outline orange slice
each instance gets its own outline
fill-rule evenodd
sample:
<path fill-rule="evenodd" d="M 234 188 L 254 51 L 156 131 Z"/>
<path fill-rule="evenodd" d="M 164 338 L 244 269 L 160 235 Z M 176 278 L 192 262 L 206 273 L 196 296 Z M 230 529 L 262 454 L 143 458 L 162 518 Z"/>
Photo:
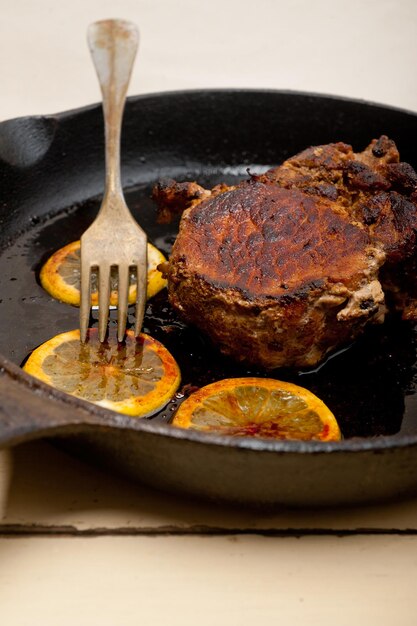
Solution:
<path fill-rule="evenodd" d="M 75 241 L 56 251 L 43 266 L 40 273 L 40 280 L 43 287 L 51 296 L 63 302 L 76 306 L 80 305 L 80 241 Z M 148 273 L 147 298 L 152 297 L 166 286 L 167 282 L 157 268 L 160 263 L 166 262 L 164 255 L 152 245 L 148 243 Z M 117 306 L 117 272 L 112 269 L 111 284 L 110 305 Z M 98 304 L 97 275 L 92 273 L 92 281 L 91 302 L 93 306 Z M 131 285 L 129 291 L 129 304 L 133 304 L 136 300 L 135 274 L 131 274 L 130 279 Z"/>
<path fill-rule="evenodd" d="M 74 330 L 57 335 L 34 350 L 23 367 L 26 372 L 67 393 L 121 413 L 139 417 L 149 416 L 165 406 L 178 388 L 180 381 L 180 371 L 174 358 L 162 344 L 148 335 L 142 334 L 135 340 L 133 331 L 128 329 L 125 342 L 118 344 L 114 328 L 110 332 L 108 341 L 99 343 L 97 329 L 89 329 L 87 344 L 81 344 L 79 330 Z"/>
<path fill-rule="evenodd" d="M 252 377 L 227 379 L 210 384 L 198 390 L 182 403 L 173 419 L 172 424 L 182 428 L 189 428 L 201 431 L 234 436 L 247 436 L 272 439 L 335 441 L 341 438 L 340 429 L 334 416 L 324 403 L 310 391 L 296 385 L 272 379 L 256 378 Z"/>

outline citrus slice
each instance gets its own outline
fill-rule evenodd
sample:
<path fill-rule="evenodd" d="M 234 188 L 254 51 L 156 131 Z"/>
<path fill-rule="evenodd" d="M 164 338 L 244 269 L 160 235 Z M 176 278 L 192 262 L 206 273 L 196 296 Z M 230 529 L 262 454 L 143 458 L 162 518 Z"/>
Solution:
<path fill-rule="evenodd" d="M 43 266 L 40 273 L 40 280 L 43 287 L 51 296 L 61 301 L 78 307 L 80 303 L 80 241 L 75 241 L 65 246 L 54 253 Z M 147 247 L 148 257 L 148 271 L 147 298 L 152 297 L 167 285 L 166 281 L 157 267 L 161 263 L 166 262 L 164 255 L 149 242 Z M 112 267 L 111 274 L 111 283 L 110 306 L 116 306 L 118 301 L 117 290 L 117 271 Z M 91 303 L 94 306 L 98 304 L 97 274 L 92 272 Z M 130 277 L 129 304 L 133 304 L 136 299 L 135 274 L 131 273 Z"/>
<path fill-rule="evenodd" d="M 260 438 L 274 439 L 334 441 L 341 438 L 340 429 L 334 416 L 325 404 L 311 392 L 296 385 L 272 379 L 250 377 L 226 379 L 208 385 L 195 392 L 180 406 L 173 419 L 172 424 L 182 428 L 189 428 L 205 432 L 236 436 L 248 436 Z"/>
<path fill-rule="evenodd" d="M 149 416 L 165 406 L 177 389 L 180 382 L 180 371 L 174 358 L 162 344 L 148 335 L 142 334 L 136 339 L 132 330 L 127 330 L 125 343 L 117 343 L 115 330 L 111 329 L 108 340 L 101 344 L 98 339 L 97 329 L 89 329 L 87 343 L 81 344 L 79 330 L 74 330 L 57 335 L 34 350 L 23 367 L 26 372 L 67 393 L 121 413 L 139 417 Z"/>

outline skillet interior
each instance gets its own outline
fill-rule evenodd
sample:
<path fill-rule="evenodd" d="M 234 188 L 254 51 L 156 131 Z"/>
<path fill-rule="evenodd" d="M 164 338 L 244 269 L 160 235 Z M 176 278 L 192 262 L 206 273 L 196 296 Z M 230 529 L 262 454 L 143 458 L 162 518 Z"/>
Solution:
<path fill-rule="evenodd" d="M 135 426 L 135 434 L 120 433 L 119 443 L 108 445 L 109 438 L 100 434 L 87 438 L 89 449 L 93 446 L 97 455 L 111 456 L 122 469 L 155 483 L 215 497 L 251 502 L 322 503 L 385 497 L 412 491 L 416 485 L 400 473 L 412 474 L 403 464 L 417 438 L 417 408 L 414 402 L 415 353 L 414 329 L 397 322 L 368 336 L 362 344 L 328 363 L 318 374 L 307 374 L 300 381 L 293 371 L 280 374 L 316 391 L 343 418 L 342 429 L 347 439 L 336 446 L 290 442 L 265 443 L 230 440 L 218 447 L 215 439 L 182 432 L 172 437 L 172 429 L 153 421 Z M 240 91 L 207 91 L 156 95 L 128 100 L 123 136 L 123 181 L 138 218 L 156 244 L 168 250 L 173 231 L 155 226 L 153 208 L 148 199 L 151 184 L 164 176 L 197 180 L 207 185 L 243 177 L 248 166 L 255 172 L 277 163 L 308 145 L 343 140 L 361 150 L 372 138 L 384 133 L 396 139 L 403 159 L 416 166 L 412 143 L 417 131 L 417 116 L 402 111 L 340 99 L 291 93 Z M 77 237 L 94 215 L 103 183 L 102 115 L 98 106 L 53 117 L 15 119 L 0 125 L 1 234 L 0 281 L 1 317 L 0 352 L 18 365 L 28 351 L 54 334 L 77 326 L 78 310 L 50 301 L 35 283 L 35 273 L 43 256 Z M 202 384 L 234 373 L 227 362 L 216 368 L 216 355 L 212 353 L 207 380 L 188 381 Z M 383 449 L 396 466 L 395 476 L 380 482 L 389 462 L 376 471 L 375 460 Z M 294 472 L 301 478 L 311 464 L 315 467 L 314 489 L 294 482 Z M 202 359 L 211 350 L 195 334 L 187 339 Z M 138 463 L 137 439 L 142 430 L 142 443 L 150 437 L 153 441 Z M 160 325 L 151 323 L 159 303 L 155 304 L 148 319 L 150 334 L 158 335 Z M 361 475 L 371 471 L 376 474 L 364 491 Z M 188 448 L 188 458 L 178 466 L 181 447 Z M 346 472 L 350 472 L 356 486 L 345 487 Z M 253 468 L 243 462 L 242 453 L 252 457 Z M 339 473 L 328 476 L 335 458 Z M 158 337 L 171 348 L 169 336 Z M 268 485 L 268 472 L 276 478 Z M 217 465 L 222 456 L 222 472 Z M 168 468 L 167 456 L 173 460 Z"/>

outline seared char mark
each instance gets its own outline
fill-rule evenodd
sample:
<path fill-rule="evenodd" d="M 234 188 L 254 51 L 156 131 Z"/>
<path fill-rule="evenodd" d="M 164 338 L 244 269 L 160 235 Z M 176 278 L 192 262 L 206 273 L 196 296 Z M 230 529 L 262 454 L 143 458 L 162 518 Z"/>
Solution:
<path fill-rule="evenodd" d="M 358 189 L 367 191 L 372 190 L 386 190 L 390 188 L 390 182 L 383 176 L 379 173 L 375 171 L 369 166 L 363 163 L 356 161 L 349 161 L 345 164 L 344 171 L 350 184 Z"/>
<path fill-rule="evenodd" d="M 388 157 L 387 163 L 391 161 L 391 159 L 398 162 L 399 158 L 399 154 L 395 142 L 383 134 L 379 139 L 373 140 L 367 150 L 371 149 L 372 155 L 378 158 L 384 157 Z"/>
<path fill-rule="evenodd" d="M 398 189 L 400 192 L 411 193 L 417 189 L 417 174 L 410 164 L 403 162 L 401 163 L 394 163 L 387 165 L 388 174 L 394 188 Z"/>
<path fill-rule="evenodd" d="M 416 209 L 415 204 L 397 192 L 389 192 L 376 195 L 361 206 L 363 221 L 368 226 L 372 238 L 383 243 L 388 263 L 396 263 L 408 257 L 415 255 L 417 222 Z"/>

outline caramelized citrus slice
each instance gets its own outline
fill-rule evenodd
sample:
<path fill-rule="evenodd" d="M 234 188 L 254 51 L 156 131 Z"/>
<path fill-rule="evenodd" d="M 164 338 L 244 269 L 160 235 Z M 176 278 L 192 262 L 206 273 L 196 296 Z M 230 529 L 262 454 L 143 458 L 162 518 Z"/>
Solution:
<path fill-rule="evenodd" d="M 110 409 L 133 416 L 142 417 L 155 413 L 167 403 L 177 390 L 180 380 L 180 372 L 177 364 L 173 357 L 163 345 L 148 335 L 142 334 L 135 339 L 133 331 L 127 330 L 125 343 L 117 343 L 115 329 L 110 330 L 108 341 L 99 343 L 97 329 L 89 329 L 87 344 L 80 344 L 79 329 L 57 335 L 34 350 L 24 365 L 24 370 L 43 381 L 67 393 Z"/>
<path fill-rule="evenodd" d="M 234 436 L 247 436 L 272 439 L 335 441 L 341 438 L 340 429 L 333 414 L 321 400 L 309 391 L 296 385 L 272 379 L 254 378 L 235 378 L 222 380 L 208 385 L 198 390 L 183 402 L 173 418 L 172 424 L 182 428 L 189 428 L 201 431 Z"/>
<path fill-rule="evenodd" d="M 43 266 L 40 273 L 40 281 L 45 290 L 53 297 L 63 302 L 77 306 L 80 304 L 80 241 L 75 241 L 56 251 Z M 166 261 L 164 255 L 149 242 L 147 247 L 148 255 L 148 273 L 147 298 L 152 297 L 166 286 L 166 281 L 156 266 Z M 112 267 L 111 274 L 111 284 L 110 305 L 117 306 L 117 271 Z M 98 304 L 97 273 L 92 273 L 91 303 L 93 306 Z M 130 275 L 129 304 L 133 304 L 136 299 L 135 274 Z"/>

